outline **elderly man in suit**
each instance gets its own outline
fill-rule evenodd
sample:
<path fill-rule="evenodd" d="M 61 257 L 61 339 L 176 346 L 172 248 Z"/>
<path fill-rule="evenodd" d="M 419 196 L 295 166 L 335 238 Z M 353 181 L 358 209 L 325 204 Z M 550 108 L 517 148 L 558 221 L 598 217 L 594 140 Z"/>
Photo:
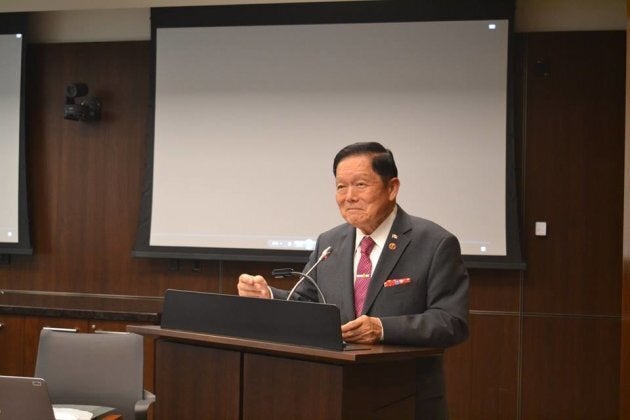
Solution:
<path fill-rule="evenodd" d="M 468 276 L 461 258 L 459 242 L 453 235 L 433 222 L 407 214 L 396 202 L 400 184 L 394 159 L 390 151 L 378 143 L 370 142 L 348 145 L 335 156 L 333 167 L 336 183 L 336 199 L 342 216 L 348 222 L 319 235 L 316 247 L 305 269 L 313 265 L 322 251 L 330 246 L 335 251 L 311 273 L 328 302 L 339 306 L 342 318 L 342 336 L 345 342 L 371 344 L 376 343 L 399 344 L 432 347 L 448 347 L 464 341 L 468 335 Z M 441 419 L 447 417 L 441 356 L 419 360 L 417 366 L 416 419 Z M 287 298 L 287 291 L 269 287 L 263 276 L 243 274 L 239 277 L 238 290 L 240 295 L 270 298 Z M 305 281 L 294 294 L 300 300 L 318 301 L 317 290 Z"/>

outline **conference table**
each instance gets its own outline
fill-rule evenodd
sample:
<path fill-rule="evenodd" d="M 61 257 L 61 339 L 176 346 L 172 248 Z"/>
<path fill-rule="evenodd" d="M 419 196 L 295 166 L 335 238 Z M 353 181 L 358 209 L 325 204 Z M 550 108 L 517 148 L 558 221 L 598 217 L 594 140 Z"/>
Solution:
<path fill-rule="evenodd" d="M 418 358 L 441 355 L 442 349 L 384 345 L 351 345 L 340 351 L 244 338 L 161 328 L 157 326 L 139 326 L 129 325 L 128 331 L 155 338 L 155 420 L 178 418 L 219 419 L 362 419 L 381 418 L 414 419 L 416 386 L 415 367 Z"/>

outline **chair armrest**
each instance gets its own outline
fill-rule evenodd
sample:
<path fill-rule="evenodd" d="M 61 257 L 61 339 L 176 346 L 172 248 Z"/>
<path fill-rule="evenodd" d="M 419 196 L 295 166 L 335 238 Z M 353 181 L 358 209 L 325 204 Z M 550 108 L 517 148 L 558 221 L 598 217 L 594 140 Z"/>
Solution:
<path fill-rule="evenodd" d="M 134 406 L 136 416 L 136 420 L 147 420 L 147 411 L 151 404 L 155 402 L 156 398 L 154 394 L 147 390 L 143 390 L 143 399 L 136 402 L 135 407 Z"/>

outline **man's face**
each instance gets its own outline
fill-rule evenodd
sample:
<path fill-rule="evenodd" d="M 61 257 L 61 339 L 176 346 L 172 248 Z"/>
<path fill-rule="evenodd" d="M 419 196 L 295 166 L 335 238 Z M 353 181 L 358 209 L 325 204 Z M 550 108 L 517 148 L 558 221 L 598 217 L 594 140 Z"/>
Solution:
<path fill-rule="evenodd" d="M 364 233 L 370 235 L 392 211 L 396 201 L 396 197 L 399 187 L 399 178 L 393 178 L 385 185 L 378 174 L 372 170 L 372 155 L 352 155 L 339 162 L 336 173 L 336 200 L 343 218 L 350 224 L 358 228 Z"/>

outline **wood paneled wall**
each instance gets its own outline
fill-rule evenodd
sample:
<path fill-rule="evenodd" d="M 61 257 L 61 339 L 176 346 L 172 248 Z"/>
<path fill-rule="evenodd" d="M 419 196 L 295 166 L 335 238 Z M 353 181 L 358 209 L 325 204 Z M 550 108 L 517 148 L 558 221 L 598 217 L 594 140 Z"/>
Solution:
<path fill-rule="evenodd" d="M 517 44 L 517 146 L 524 247 L 528 264 L 527 272 L 504 270 L 471 270 L 471 338 L 465 343 L 447 351 L 446 366 L 451 419 L 619 419 L 621 251 L 622 243 L 624 116 L 624 35 L 620 33 L 550 33 L 520 35 Z M 31 45 L 28 54 L 27 154 L 34 256 L 13 256 L 11 265 L 0 267 L 0 288 L 152 296 L 161 296 L 168 287 L 235 294 L 236 277 L 242 272 L 266 274 L 283 264 L 201 261 L 201 271 L 195 271 L 191 261 L 182 261 L 178 270 L 169 270 L 169 261 L 132 258 L 131 254 L 136 228 L 144 172 L 149 104 L 150 54 L 147 42 Z M 70 82 L 87 82 L 93 95 L 103 98 L 103 120 L 92 124 L 63 120 L 64 87 Z M 534 237 L 533 222 L 541 220 L 549 222 L 549 236 Z M 548 64 L 549 75 L 540 74 L 539 60 Z"/>
<path fill-rule="evenodd" d="M 621 269 L 623 181 L 624 80 L 625 76 L 624 56 L 625 38 L 623 32 L 531 34 L 524 37 L 522 52 L 525 62 L 523 125 L 523 238 L 529 264 L 523 288 L 522 398 L 521 409 L 522 418 L 614 419 L 619 415 L 618 404 Z M 548 221 L 548 237 L 533 236 L 534 221 Z"/>

